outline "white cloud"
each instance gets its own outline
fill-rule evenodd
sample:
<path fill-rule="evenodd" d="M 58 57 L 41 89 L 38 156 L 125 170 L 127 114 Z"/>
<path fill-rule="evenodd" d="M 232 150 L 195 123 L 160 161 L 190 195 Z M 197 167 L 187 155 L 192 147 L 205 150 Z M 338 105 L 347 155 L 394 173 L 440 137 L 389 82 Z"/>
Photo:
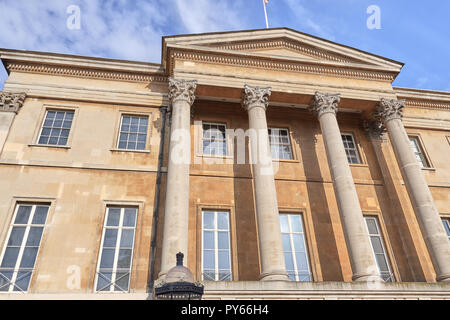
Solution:
<path fill-rule="evenodd" d="M 186 33 L 196 33 L 241 29 L 246 29 L 246 20 L 243 16 L 246 12 L 244 4 L 241 2 L 234 2 L 223 0 L 209 1 L 211 0 L 197 0 L 193 1 L 179 0 L 174 0 L 175 6 L 178 12 L 179 17 L 183 23 L 186 29 Z"/>

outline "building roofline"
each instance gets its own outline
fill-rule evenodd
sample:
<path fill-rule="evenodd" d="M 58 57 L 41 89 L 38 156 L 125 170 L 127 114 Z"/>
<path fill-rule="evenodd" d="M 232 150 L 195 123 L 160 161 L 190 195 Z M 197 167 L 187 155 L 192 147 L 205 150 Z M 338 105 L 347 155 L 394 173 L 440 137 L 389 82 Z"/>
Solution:
<path fill-rule="evenodd" d="M 34 51 L 0 48 L 0 58 L 5 68 L 8 61 L 21 62 L 26 63 L 45 64 L 77 67 L 91 69 L 97 69 L 115 71 L 146 73 L 163 73 L 164 71 L 161 66 L 161 64 L 155 63 L 137 61 L 116 59 L 99 57 L 94 57 L 78 55 Z"/>
<path fill-rule="evenodd" d="M 392 59 L 379 55 L 346 45 L 313 35 L 306 33 L 293 29 L 286 27 L 280 27 L 276 28 L 252 29 L 244 30 L 226 31 L 202 33 L 190 34 L 170 35 L 162 37 L 162 48 L 164 48 L 164 40 L 170 38 L 177 38 L 193 36 L 202 36 L 213 35 L 237 33 L 259 32 L 280 30 L 284 30 L 296 33 L 322 41 L 335 45 L 344 47 L 348 49 L 354 50 L 361 53 L 373 56 L 377 58 L 386 60 L 392 63 L 399 64 L 402 68 L 405 64 L 405 63 Z"/>

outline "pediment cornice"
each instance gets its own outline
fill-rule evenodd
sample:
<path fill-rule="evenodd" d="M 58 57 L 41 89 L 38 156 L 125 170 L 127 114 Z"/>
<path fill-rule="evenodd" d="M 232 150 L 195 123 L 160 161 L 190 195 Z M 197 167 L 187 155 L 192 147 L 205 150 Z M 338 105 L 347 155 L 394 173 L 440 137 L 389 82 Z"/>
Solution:
<path fill-rule="evenodd" d="M 215 50 L 213 51 L 202 47 L 186 46 L 172 46 L 168 48 L 168 59 L 167 70 L 170 75 L 174 75 L 174 63 L 176 59 L 188 61 L 237 66 L 289 72 L 295 72 L 326 75 L 337 77 L 351 78 L 367 80 L 385 81 L 392 82 L 399 73 L 391 69 L 384 69 L 378 66 L 355 64 L 317 60 L 309 60 L 276 56 L 268 56 L 245 52 L 235 52 Z"/>
<path fill-rule="evenodd" d="M 360 79 L 392 82 L 401 70 L 403 63 L 398 62 L 353 48 L 286 28 L 278 29 L 254 30 L 193 35 L 176 36 L 163 38 L 163 48 L 162 65 L 169 73 L 173 74 L 174 59 L 183 59 L 202 62 L 243 66 L 243 67 L 262 68 L 292 72 L 300 72 Z"/>

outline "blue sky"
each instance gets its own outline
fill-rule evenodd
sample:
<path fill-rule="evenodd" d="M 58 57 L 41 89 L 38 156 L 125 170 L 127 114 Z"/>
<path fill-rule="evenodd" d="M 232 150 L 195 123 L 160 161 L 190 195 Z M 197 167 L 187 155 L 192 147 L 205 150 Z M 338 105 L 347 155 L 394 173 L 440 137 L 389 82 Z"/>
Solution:
<path fill-rule="evenodd" d="M 262 0 L 0 0 L 0 48 L 20 49 L 153 62 L 160 63 L 161 36 L 168 35 L 264 28 L 265 24 Z M 406 63 L 405 67 L 393 84 L 397 86 L 450 91 L 450 18 L 450 1 L 434 0 L 421 1 L 399 0 L 270 0 L 267 7 L 270 27 L 287 27 L 383 56 Z M 81 26 L 79 30 L 70 30 L 65 26 L 70 15 L 66 12 L 69 5 L 78 5 L 81 11 Z M 381 29 L 368 29 L 366 22 L 370 15 L 366 9 L 371 5 L 379 6 L 381 15 Z M 6 77 L 6 71 L 0 66 L 0 89 Z"/>

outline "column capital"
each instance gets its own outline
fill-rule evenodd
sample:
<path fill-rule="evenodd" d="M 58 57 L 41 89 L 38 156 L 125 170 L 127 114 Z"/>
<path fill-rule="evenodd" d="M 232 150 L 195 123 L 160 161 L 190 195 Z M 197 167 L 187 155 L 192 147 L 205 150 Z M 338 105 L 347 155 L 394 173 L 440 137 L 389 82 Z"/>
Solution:
<path fill-rule="evenodd" d="M 26 97 L 26 93 L 15 93 L 3 91 L 0 91 L 0 111 L 9 112 L 14 112 L 17 114 L 20 108 L 22 107 Z"/>
<path fill-rule="evenodd" d="M 197 85 L 197 81 L 193 80 L 187 81 L 189 80 L 176 79 L 169 76 L 169 92 L 168 97 L 171 104 L 177 101 L 182 100 L 187 102 L 192 105 L 195 99 L 195 92 Z"/>
<path fill-rule="evenodd" d="M 374 117 L 380 120 L 385 123 L 393 119 L 402 119 L 403 114 L 403 110 L 402 110 L 405 106 L 405 100 L 401 100 L 382 98 L 380 102 L 377 107 L 377 111 L 374 113 Z"/>
<path fill-rule="evenodd" d="M 337 112 L 338 105 L 340 101 L 340 94 L 324 93 L 317 91 L 314 96 L 313 103 L 313 105 L 309 108 L 312 112 L 316 113 L 319 117 L 325 113 L 331 113 L 336 114 Z"/>
<path fill-rule="evenodd" d="M 271 87 L 266 87 L 264 88 L 256 86 L 250 86 L 245 83 L 244 87 L 242 103 L 242 107 L 247 111 L 254 107 L 258 106 L 264 108 L 265 111 L 268 106 L 269 98 L 271 94 Z"/>
<path fill-rule="evenodd" d="M 386 131 L 386 129 L 382 121 L 378 120 L 365 120 L 364 119 L 363 124 L 364 129 L 370 138 L 382 140 Z"/>

